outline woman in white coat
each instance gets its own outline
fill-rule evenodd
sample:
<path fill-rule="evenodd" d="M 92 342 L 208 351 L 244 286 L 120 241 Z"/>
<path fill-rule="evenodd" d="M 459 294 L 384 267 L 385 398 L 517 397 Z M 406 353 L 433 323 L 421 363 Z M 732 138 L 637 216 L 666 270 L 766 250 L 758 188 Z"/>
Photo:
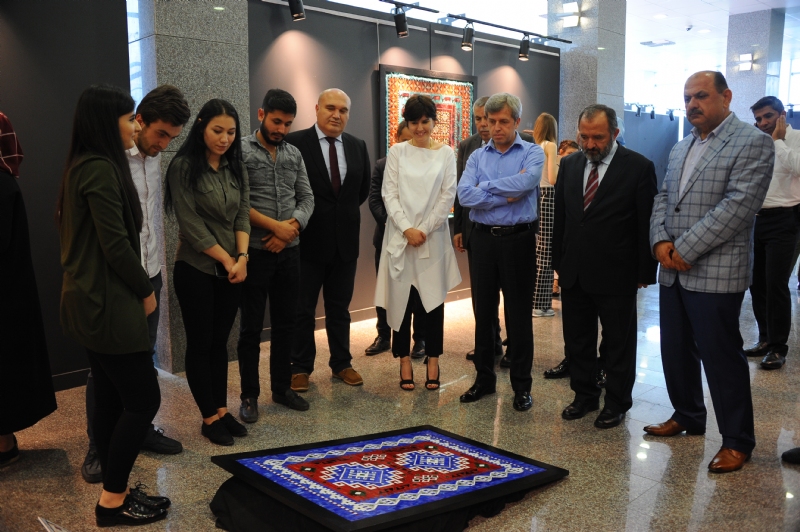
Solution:
<path fill-rule="evenodd" d="M 388 215 L 377 279 L 375 304 L 386 309 L 388 323 L 394 331 L 392 350 L 394 357 L 400 358 L 400 388 L 407 391 L 414 390 L 413 370 L 410 359 L 410 322 L 412 307 L 411 292 L 417 292 L 425 311 L 427 370 L 425 388 L 436 391 L 441 383 L 438 358 L 443 352 L 444 303 L 447 292 L 461 282 L 447 222 L 456 195 L 456 166 L 454 152 L 450 147 L 433 140 L 431 135 L 436 123 L 436 106 L 430 97 L 415 94 L 407 101 L 403 114 L 412 135 L 412 140 L 396 144 L 389 150 L 382 189 L 382 195 Z"/>

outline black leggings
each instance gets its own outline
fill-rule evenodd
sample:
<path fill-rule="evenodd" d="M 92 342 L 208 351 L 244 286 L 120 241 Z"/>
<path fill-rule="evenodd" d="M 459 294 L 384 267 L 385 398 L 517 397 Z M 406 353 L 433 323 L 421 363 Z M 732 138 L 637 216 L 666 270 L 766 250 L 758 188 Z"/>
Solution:
<path fill-rule="evenodd" d="M 94 382 L 95 411 L 93 421 L 93 432 L 102 469 L 104 490 L 114 493 L 125 493 L 129 476 L 151 423 L 159 409 L 161 396 L 150 351 L 128 354 L 102 354 L 86 349 Z"/>
<path fill-rule="evenodd" d="M 444 304 L 440 305 L 429 312 L 425 313 L 417 289 L 411 285 L 406 311 L 400 329 L 392 335 L 392 353 L 395 358 L 408 356 L 410 352 L 411 334 L 411 317 L 413 312 L 415 321 L 421 319 L 425 333 L 425 356 L 437 358 L 443 353 Z M 418 314 L 413 311 L 422 307 L 422 312 Z"/>
<path fill-rule="evenodd" d="M 241 286 L 202 272 L 183 261 L 177 261 L 174 266 L 173 277 L 175 291 L 182 313 L 187 345 L 185 358 L 186 376 L 190 389 L 204 419 L 216 415 L 218 409 L 227 407 L 227 392 L 228 356 L 227 343 L 240 301 Z"/>

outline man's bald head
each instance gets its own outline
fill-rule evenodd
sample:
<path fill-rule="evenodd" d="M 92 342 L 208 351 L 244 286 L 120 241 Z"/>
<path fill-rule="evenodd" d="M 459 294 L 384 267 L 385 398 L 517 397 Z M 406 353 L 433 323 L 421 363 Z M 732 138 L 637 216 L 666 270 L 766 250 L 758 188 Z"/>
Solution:
<path fill-rule="evenodd" d="M 724 77 L 720 72 L 708 71 L 700 71 L 690 76 L 685 83 L 684 92 L 684 99 L 687 118 L 691 124 L 697 128 L 703 139 L 718 126 L 730 113 L 729 108 L 732 97 L 732 93 Z"/>
<path fill-rule="evenodd" d="M 351 100 L 344 91 L 334 88 L 324 90 L 320 93 L 316 107 L 317 124 L 320 129 L 326 136 L 333 137 L 339 137 L 345 128 L 349 117 Z"/>

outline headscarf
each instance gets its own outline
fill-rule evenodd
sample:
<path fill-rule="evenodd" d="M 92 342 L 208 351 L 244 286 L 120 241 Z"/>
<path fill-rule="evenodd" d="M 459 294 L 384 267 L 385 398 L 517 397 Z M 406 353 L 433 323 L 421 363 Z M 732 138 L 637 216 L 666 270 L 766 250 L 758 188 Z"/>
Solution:
<path fill-rule="evenodd" d="M 0 171 L 5 171 L 17 178 L 19 177 L 19 167 L 23 158 L 23 152 L 12 125 L 6 115 L 0 112 Z"/>

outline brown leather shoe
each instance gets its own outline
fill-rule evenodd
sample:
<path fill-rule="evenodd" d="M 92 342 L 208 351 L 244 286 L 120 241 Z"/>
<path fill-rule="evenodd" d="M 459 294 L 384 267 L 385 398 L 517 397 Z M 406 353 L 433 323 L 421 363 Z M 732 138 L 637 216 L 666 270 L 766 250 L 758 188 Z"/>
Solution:
<path fill-rule="evenodd" d="M 708 468 L 711 472 L 718 473 L 723 473 L 735 471 L 741 469 L 746 461 L 750 459 L 751 455 L 747 454 L 728 448 L 722 447 L 709 464 Z"/>
<path fill-rule="evenodd" d="M 352 368 L 346 368 L 340 372 L 332 375 L 333 378 L 339 379 L 351 386 L 358 386 L 363 385 L 363 380 L 359 373 Z"/>
<path fill-rule="evenodd" d="M 304 392 L 308 391 L 309 387 L 309 375 L 305 373 L 298 373 L 292 375 L 291 384 L 291 389 L 296 392 Z"/>
<path fill-rule="evenodd" d="M 687 429 L 672 419 L 670 419 L 665 422 L 657 424 L 645 426 L 644 431 L 650 435 L 664 437 L 672 437 L 685 431 L 689 435 L 703 435 L 706 431 L 692 431 Z"/>

